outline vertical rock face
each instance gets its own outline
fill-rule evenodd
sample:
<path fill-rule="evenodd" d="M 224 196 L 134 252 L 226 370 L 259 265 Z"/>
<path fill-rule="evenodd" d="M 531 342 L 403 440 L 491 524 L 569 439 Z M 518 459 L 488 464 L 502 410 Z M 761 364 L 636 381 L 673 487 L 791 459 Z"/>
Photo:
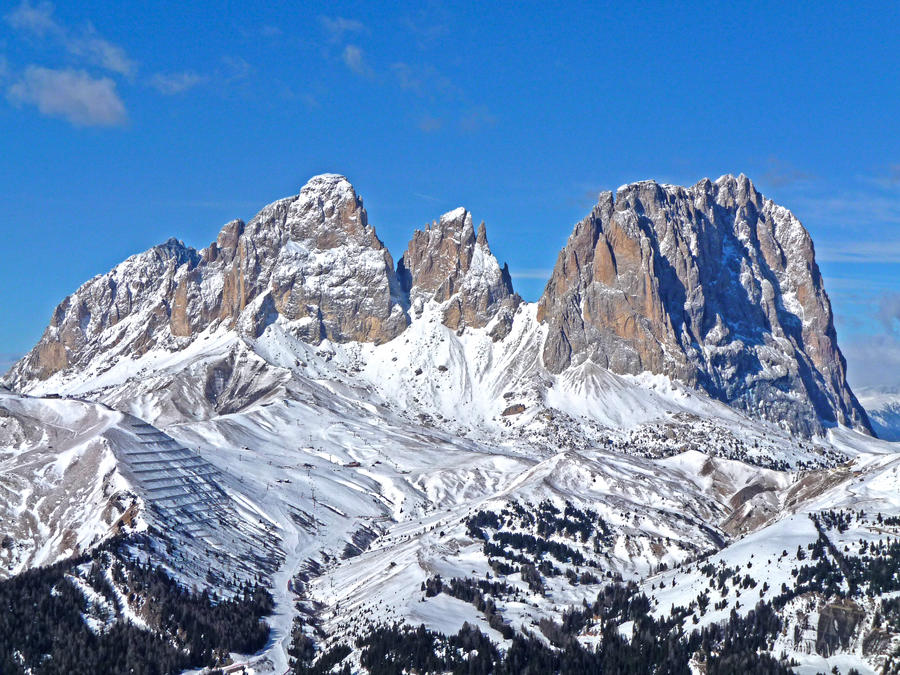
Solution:
<path fill-rule="evenodd" d="M 647 181 L 621 187 L 616 195 L 603 193 L 588 218 L 577 224 L 559 258 L 538 307 L 538 318 L 549 325 L 542 360 L 553 373 L 590 359 L 618 373 L 635 374 L 647 371 L 672 377 L 746 411 L 805 433 L 822 431 L 821 421 L 836 422 L 870 431 L 867 417 L 846 383 L 846 364 L 837 344 L 830 303 L 823 287 L 810 236 L 791 212 L 762 196 L 744 175 L 703 181 L 688 189 Z"/>
<path fill-rule="evenodd" d="M 413 307 L 430 300 L 443 304 L 443 323 L 454 330 L 470 327 L 477 328 L 484 327 L 496 317 L 500 319 L 495 327 L 495 337 L 502 337 L 508 330 L 512 315 L 521 300 L 513 290 L 507 266 L 501 267 L 489 249 L 484 222 L 480 225 L 476 234 L 470 213 L 461 207 L 445 214 L 426 229 L 416 231 L 398 265 L 398 275 Z"/>
<path fill-rule="evenodd" d="M 237 219 L 225 225 L 211 246 L 199 253 L 174 239 L 124 261 L 110 272 L 90 280 L 59 305 L 38 345 L 9 372 L 5 381 L 17 387 L 33 379 L 44 379 L 64 369 L 85 367 L 99 357 L 101 369 L 111 366 L 120 355 L 138 356 L 157 346 L 173 349 L 185 346 L 198 332 L 222 324 L 255 336 L 279 316 L 296 322 L 296 331 L 314 344 L 322 340 L 383 342 L 397 336 L 408 323 L 391 257 L 367 221 L 366 211 L 349 182 L 342 176 L 328 174 L 311 178 L 298 195 L 269 204 L 247 224 Z"/>

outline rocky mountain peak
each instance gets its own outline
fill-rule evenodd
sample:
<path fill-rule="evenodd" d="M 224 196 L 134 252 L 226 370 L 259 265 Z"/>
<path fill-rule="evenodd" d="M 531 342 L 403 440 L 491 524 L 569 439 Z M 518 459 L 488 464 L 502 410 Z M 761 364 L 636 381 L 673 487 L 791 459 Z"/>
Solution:
<path fill-rule="evenodd" d="M 286 237 L 279 249 L 269 281 L 269 292 L 275 312 L 289 320 L 305 322 L 300 335 L 314 343 L 327 339 L 341 341 L 385 342 L 404 330 L 408 323 L 392 257 L 369 224 L 362 202 L 347 179 L 340 175 L 326 174 L 312 178 L 286 210 L 284 224 Z"/>
<path fill-rule="evenodd" d="M 538 318 L 550 327 L 542 355 L 547 368 L 555 373 L 589 359 L 618 373 L 635 374 L 647 371 L 673 377 L 747 411 L 804 432 L 821 432 L 821 420 L 869 429 L 868 421 L 846 382 L 846 365 L 837 345 L 831 309 L 814 256 L 810 235 L 790 212 L 762 196 L 746 176 L 727 176 L 686 188 L 643 180 L 602 194 L 589 216 L 575 226 L 539 303 Z"/>
<path fill-rule="evenodd" d="M 414 309 L 429 301 L 443 303 L 444 324 L 457 331 L 468 326 L 476 328 L 484 327 L 496 317 L 501 317 L 496 328 L 497 335 L 505 334 L 514 309 L 522 301 L 513 290 L 507 267 L 501 267 L 488 246 L 485 224 L 481 223 L 476 234 L 471 213 L 462 206 L 445 214 L 423 230 L 417 230 L 398 264 L 398 275 Z"/>
<path fill-rule="evenodd" d="M 357 244 L 380 249 L 384 246 L 369 225 L 363 203 L 348 180 L 344 176 L 335 174 L 323 174 L 312 178 L 303 186 L 298 197 L 291 203 L 287 215 L 287 224 L 291 239 L 312 248 L 327 250 L 341 246 L 350 241 Z"/>
<path fill-rule="evenodd" d="M 109 369 L 121 356 L 138 357 L 153 348 L 181 349 L 203 331 L 223 326 L 255 337 L 279 317 L 292 323 L 292 330 L 314 344 L 322 340 L 383 342 L 397 336 L 409 323 L 391 257 L 369 223 L 361 200 L 345 177 L 327 173 L 310 179 L 297 195 L 268 204 L 248 223 L 236 219 L 224 225 L 213 243 L 200 253 L 173 239 L 126 260 L 111 271 L 87 282 L 58 306 L 39 344 L 8 373 L 6 381 L 17 388 L 70 368 Z"/>

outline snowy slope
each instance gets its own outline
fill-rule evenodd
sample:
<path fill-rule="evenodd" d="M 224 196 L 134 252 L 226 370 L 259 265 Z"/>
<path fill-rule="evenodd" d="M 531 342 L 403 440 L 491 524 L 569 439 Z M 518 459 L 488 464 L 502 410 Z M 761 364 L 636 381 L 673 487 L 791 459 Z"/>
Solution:
<path fill-rule="evenodd" d="M 3 545 L 0 549 L 0 579 L 30 567 L 48 563 L 88 548 L 113 529 L 136 498 L 130 491 L 130 485 L 118 468 L 115 456 L 103 433 L 123 418 L 121 414 L 97 405 L 65 400 L 30 399 L 0 392 L 0 520 L 2 527 Z"/>

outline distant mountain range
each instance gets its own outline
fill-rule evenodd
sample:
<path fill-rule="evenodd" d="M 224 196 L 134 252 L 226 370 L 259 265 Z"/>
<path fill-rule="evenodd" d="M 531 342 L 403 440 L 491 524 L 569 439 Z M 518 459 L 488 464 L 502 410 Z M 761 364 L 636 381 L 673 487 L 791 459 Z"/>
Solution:
<path fill-rule="evenodd" d="M 873 387 L 860 390 L 860 401 L 866 409 L 873 429 L 879 438 L 890 441 L 900 441 L 900 387 Z"/>

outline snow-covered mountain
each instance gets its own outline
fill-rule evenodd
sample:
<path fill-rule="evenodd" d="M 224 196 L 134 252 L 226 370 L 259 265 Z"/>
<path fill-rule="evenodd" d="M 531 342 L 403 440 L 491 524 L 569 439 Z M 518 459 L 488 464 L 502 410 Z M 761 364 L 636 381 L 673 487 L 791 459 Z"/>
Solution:
<path fill-rule="evenodd" d="M 810 235 L 790 212 L 761 196 L 746 177 L 724 176 L 714 183 L 706 180 L 688 189 L 648 181 L 622 187 L 617 194 L 603 193 L 590 216 L 577 225 L 538 304 L 537 321 L 547 326 L 547 337 L 536 365 L 558 374 L 589 359 L 618 374 L 659 373 L 767 420 L 775 420 L 807 435 L 836 423 L 869 431 L 866 415 L 846 383 L 845 362 L 837 344 L 830 305 L 814 257 Z M 308 342 L 388 342 L 401 334 L 426 298 L 444 305 L 444 323 L 456 329 L 482 327 L 502 313 L 495 337 L 502 338 L 519 303 L 506 270 L 491 256 L 483 223 L 476 238 L 470 213 L 458 208 L 413 237 L 395 272 L 391 256 L 370 226 L 361 200 L 345 177 L 330 174 L 311 178 L 298 195 L 269 204 L 247 224 L 237 220 L 227 224 L 208 248 L 198 252 L 172 240 L 124 262 L 107 274 L 93 279 L 60 304 L 40 342 L 5 378 L 6 385 L 25 391 L 56 375 L 109 367 L 117 357 L 142 354 L 157 347 L 180 350 L 206 329 L 225 326 L 254 339 L 278 318 L 293 322 L 292 331 Z"/>
<path fill-rule="evenodd" d="M 210 247 L 197 252 L 172 239 L 91 280 L 60 304 L 40 342 L 3 380 L 14 393 L 0 394 L 0 513 L 10 526 L 0 554 L 7 575 L 83 551 L 116 535 L 142 534 L 140 553 L 186 585 L 226 594 L 245 581 L 261 581 L 274 595 L 270 642 L 260 655 L 239 657 L 261 673 L 288 668 L 287 648 L 363 667 L 378 627 L 396 620 L 451 636 L 468 622 L 509 653 L 528 634 L 547 647 L 608 644 L 609 625 L 631 640 L 636 617 L 614 619 L 602 607 L 573 620 L 611 584 L 634 584 L 627 593 L 649 597 L 646 617 L 683 633 L 747 615 L 760 600 L 776 608 L 782 624 L 757 651 L 789 655 L 817 670 L 850 664 L 864 671 L 887 664 L 900 638 L 881 602 L 900 590 L 900 578 L 874 582 L 873 560 L 890 561 L 900 515 L 896 445 L 870 436 L 867 418 L 849 388 L 809 237 L 791 213 L 760 196 L 745 178 L 725 177 L 687 189 L 642 182 L 606 195 L 572 234 L 540 303 L 523 303 L 468 210 L 457 208 L 415 235 L 395 268 L 350 183 L 339 175 L 316 176 L 295 196 L 269 204 L 248 223 L 229 222 Z M 805 577 L 811 556 L 828 575 L 844 575 L 842 595 Z M 856 618 L 835 632 L 828 622 L 842 611 Z M 878 555 L 854 542 L 881 540 Z M 709 582 L 711 568 L 729 583 Z"/>
<path fill-rule="evenodd" d="M 859 391 L 859 398 L 860 402 L 866 410 L 873 429 L 879 438 L 891 441 L 900 441 L 900 390 L 896 387 L 880 387 L 876 388 L 866 388 Z"/>

